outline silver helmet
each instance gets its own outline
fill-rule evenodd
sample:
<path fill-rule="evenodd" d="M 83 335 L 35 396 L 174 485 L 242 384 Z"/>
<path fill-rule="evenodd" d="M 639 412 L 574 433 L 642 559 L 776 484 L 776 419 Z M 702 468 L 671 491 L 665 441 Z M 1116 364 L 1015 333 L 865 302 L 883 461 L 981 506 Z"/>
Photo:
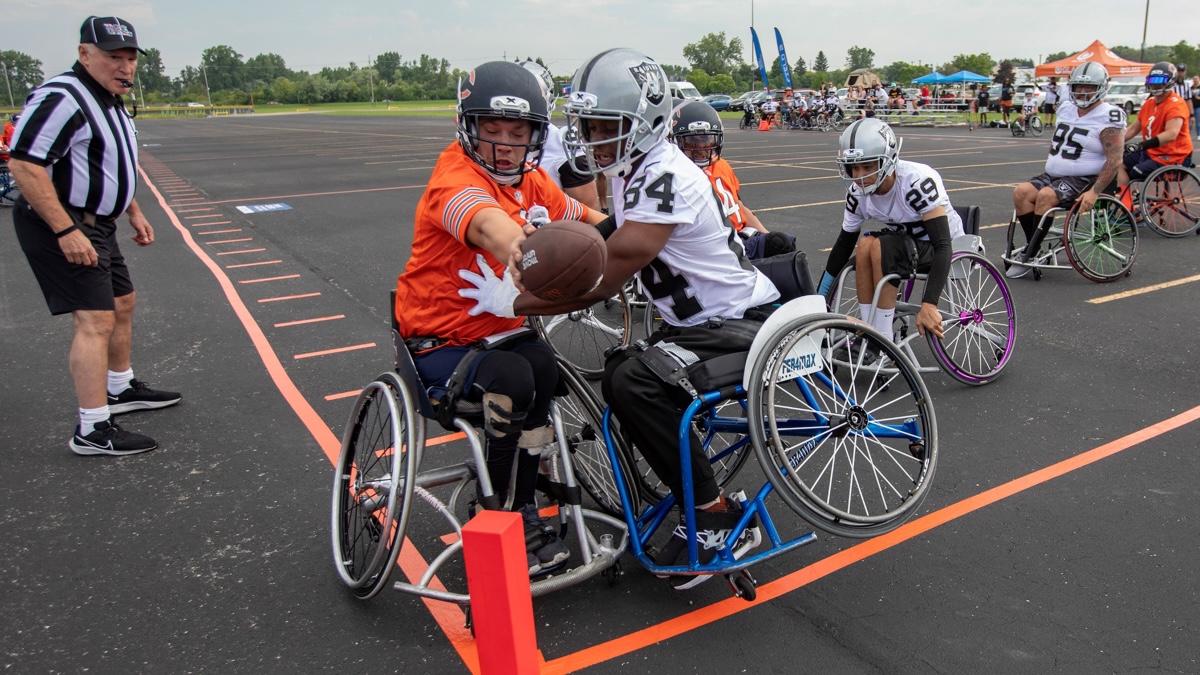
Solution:
<path fill-rule="evenodd" d="M 569 155 L 578 155 L 585 164 L 579 169 L 593 174 L 604 173 L 612 177 L 625 176 L 635 161 L 665 139 L 671 124 L 672 102 L 665 73 L 654 60 L 636 50 L 621 48 L 600 53 L 587 60 L 575 74 L 570 95 L 564 109 L 570 131 L 563 143 Z M 595 135 L 593 123 L 618 122 L 615 135 Z M 610 158 L 605 151 L 602 165 L 597 160 L 596 151 L 615 142 L 617 147 Z"/>
<path fill-rule="evenodd" d="M 1108 92 L 1110 85 L 1108 72 L 1103 65 L 1095 62 L 1085 62 L 1074 69 L 1069 77 L 1068 86 L 1071 99 L 1079 108 L 1087 108 L 1099 102 Z M 1077 86 L 1094 86 L 1096 90 L 1089 92 L 1077 92 Z"/>
<path fill-rule="evenodd" d="M 554 111 L 557 98 L 555 90 L 555 85 L 551 73 L 543 66 L 535 61 L 528 60 L 519 64 L 537 77 L 543 88 L 543 93 L 546 99 L 548 114 L 552 115 Z"/>
<path fill-rule="evenodd" d="M 863 194 L 873 194 L 884 180 L 894 172 L 898 159 L 901 143 L 889 125 L 874 117 L 869 117 L 855 121 L 840 135 L 837 162 L 841 176 L 848 189 L 856 185 Z M 851 173 L 850 165 L 873 164 L 877 167 L 874 172 L 856 177 Z M 874 181 L 869 184 L 865 181 L 873 177 Z"/>

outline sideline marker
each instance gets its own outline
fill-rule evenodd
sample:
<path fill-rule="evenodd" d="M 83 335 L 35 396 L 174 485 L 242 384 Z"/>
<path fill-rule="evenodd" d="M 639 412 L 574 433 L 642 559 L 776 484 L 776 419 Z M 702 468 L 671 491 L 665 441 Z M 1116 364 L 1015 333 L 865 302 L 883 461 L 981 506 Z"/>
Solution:
<path fill-rule="evenodd" d="M 518 513 L 486 510 L 479 513 L 462 528 L 464 557 L 480 666 L 483 675 L 534 675 L 539 672 L 542 659 L 537 648 L 522 517 Z"/>

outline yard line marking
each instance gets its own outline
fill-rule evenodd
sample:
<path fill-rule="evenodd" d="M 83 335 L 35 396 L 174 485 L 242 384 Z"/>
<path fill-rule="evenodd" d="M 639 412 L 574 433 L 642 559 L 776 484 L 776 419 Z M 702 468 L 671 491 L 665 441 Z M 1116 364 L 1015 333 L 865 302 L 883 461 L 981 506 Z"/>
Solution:
<path fill-rule="evenodd" d="M 334 191 L 310 193 L 232 199 L 207 202 L 211 204 L 244 203 L 294 198 L 336 195 L 367 193 L 372 192 L 417 189 L 424 189 L 426 184 L 413 185 Z"/>
<path fill-rule="evenodd" d="M 344 347 L 294 355 L 294 359 L 298 360 L 315 357 L 365 349 L 377 347 L 375 342 Z"/>
<path fill-rule="evenodd" d="M 264 248 L 258 248 L 256 249 L 250 249 L 234 251 L 222 252 L 215 254 L 219 256 L 256 252 L 261 252 L 267 250 Z"/>
<path fill-rule="evenodd" d="M 266 261 L 247 263 L 231 265 L 226 266 L 226 269 L 230 269 L 256 266 L 265 265 L 278 264 L 282 262 L 281 260 L 274 260 L 270 261 Z"/>
<path fill-rule="evenodd" d="M 251 237 L 247 237 L 243 238 L 224 240 L 213 241 L 205 242 L 210 245 L 229 243 L 237 243 L 251 241 L 254 239 Z"/>
<path fill-rule="evenodd" d="M 320 296 L 321 292 L 315 292 L 313 293 L 302 294 L 296 295 L 275 297 L 271 298 L 259 299 L 257 303 L 265 303 L 283 301 L 293 299 L 299 299 Z"/>
<path fill-rule="evenodd" d="M 193 227 L 212 226 L 232 224 L 230 220 L 226 220 L 224 221 L 216 221 L 201 223 L 193 223 L 189 226 Z"/>
<path fill-rule="evenodd" d="M 425 447 L 443 444 L 467 438 L 465 432 L 456 432 L 426 440 Z"/>
<path fill-rule="evenodd" d="M 1089 304 L 1100 304 L 1136 296 L 1185 284 L 1200 281 L 1200 275 L 1195 275 L 1185 278 L 1144 287 L 1098 298 L 1087 300 Z"/>
<path fill-rule="evenodd" d="M 241 280 L 237 282 L 240 284 L 248 284 L 265 282 L 298 278 L 302 275 L 298 274 L 293 274 L 291 275 L 287 275 L 267 278 L 263 278 L 248 280 Z"/>
<path fill-rule="evenodd" d="M 235 229 L 230 229 L 214 231 L 200 232 L 195 233 L 201 235 L 208 235 L 239 232 L 244 230 L 241 228 L 237 228 Z M 210 243 L 215 243 L 213 242 L 207 242 Z"/>
<path fill-rule="evenodd" d="M 203 211 L 211 211 L 216 209 L 213 207 L 206 207 L 202 208 L 199 208 L 183 210 L 178 211 L 178 213 L 191 213 Z"/>
<path fill-rule="evenodd" d="M 320 317 L 309 319 L 277 323 L 273 326 L 277 328 L 294 326 L 340 319 L 345 318 L 345 315 L 334 315 L 332 316 Z"/>
<path fill-rule="evenodd" d="M 325 401 L 330 401 L 353 397 L 361 393 L 361 389 L 353 390 L 336 394 L 332 394 L 324 396 Z"/>
<path fill-rule="evenodd" d="M 223 217 L 222 214 L 214 213 L 213 214 L 209 214 L 194 216 L 188 216 L 184 217 L 184 220 L 189 220 L 207 218 L 218 218 Z M 214 209 L 208 209 L 211 210 L 216 210 Z"/>

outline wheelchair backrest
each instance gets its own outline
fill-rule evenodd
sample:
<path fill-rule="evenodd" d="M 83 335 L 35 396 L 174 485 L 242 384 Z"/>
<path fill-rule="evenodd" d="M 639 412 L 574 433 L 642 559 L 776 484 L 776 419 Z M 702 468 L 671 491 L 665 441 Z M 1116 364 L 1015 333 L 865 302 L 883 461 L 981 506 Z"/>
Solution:
<path fill-rule="evenodd" d="M 962 222 L 964 233 L 970 235 L 978 235 L 980 212 L 979 206 L 971 206 L 954 206 L 955 211 L 957 212 Z"/>
<path fill-rule="evenodd" d="M 768 344 L 773 333 L 786 324 L 805 315 L 823 313 L 827 311 L 824 297 L 819 295 L 806 295 L 785 303 L 771 314 L 759 330 L 753 341 L 748 354 L 743 379 L 743 386 L 749 391 L 751 387 L 750 380 L 751 371 L 758 358 L 763 357 L 762 351 L 775 346 Z M 818 367 L 821 363 L 819 338 L 811 336 L 810 344 L 803 343 L 792 350 L 792 355 L 799 349 L 805 352 L 805 356 L 815 356 L 814 362 Z"/>
<path fill-rule="evenodd" d="M 979 206 L 954 206 L 955 211 L 959 214 L 965 235 L 952 239 L 952 252 L 968 252 L 985 253 L 985 248 L 982 239 L 978 234 L 980 215 Z"/>
<path fill-rule="evenodd" d="M 391 317 L 391 327 L 393 351 L 396 373 L 409 389 L 416 399 L 420 415 L 430 419 L 436 419 L 436 414 L 430 401 L 429 396 L 418 374 L 411 354 L 401 335 L 398 321 L 396 317 L 395 308 L 396 293 L 394 289 L 390 292 L 390 301 L 389 310 Z"/>

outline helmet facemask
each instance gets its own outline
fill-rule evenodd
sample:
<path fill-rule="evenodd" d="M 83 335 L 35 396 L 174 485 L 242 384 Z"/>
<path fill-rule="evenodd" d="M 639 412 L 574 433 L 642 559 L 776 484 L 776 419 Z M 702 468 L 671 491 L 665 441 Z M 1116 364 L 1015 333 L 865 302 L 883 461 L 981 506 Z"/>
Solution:
<path fill-rule="evenodd" d="M 525 173 L 535 170 L 540 163 L 547 134 L 548 117 L 542 91 L 532 76 L 517 67 L 517 82 L 507 80 L 512 64 L 485 64 L 468 75 L 466 80 L 460 79 L 458 89 L 457 137 L 465 152 L 500 185 L 513 185 L 518 184 Z M 496 138 L 483 130 L 488 120 L 519 120 L 527 123 L 529 128 L 528 138 L 510 139 L 511 133 L 503 133 Z M 508 154 L 496 152 L 501 147 L 512 148 L 515 156 L 508 167 L 497 167 L 497 155 Z"/>
<path fill-rule="evenodd" d="M 460 118 L 458 134 L 462 145 L 469 155 L 488 172 L 497 183 L 504 185 L 513 185 L 519 182 L 524 174 L 533 171 L 539 166 L 546 138 L 546 123 L 527 119 L 521 116 L 468 114 Z M 485 138 L 485 132 L 480 127 L 490 119 L 511 119 L 526 121 L 530 127 L 529 139 L 525 143 Z M 516 157 L 512 167 L 502 169 L 496 165 L 497 147 L 510 147 L 514 149 Z"/>
<path fill-rule="evenodd" d="M 1068 84 L 1070 98 L 1078 108 L 1089 108 L 1102 100 L 1109 90 L 1109 76 L 1107 71 L 1101 64 L 1090 62 L 1077 67 L 1071 74 Z M 1081 87 L 1092 87 L 1092 91 L 1083 91 Z"/>
<path fill-rule="evenodd" d="M 709 166 L 720 156 L 723 144 L 723 130 L 713 130 L 707 122 L 692 122 L 687 132 L 674 134 L 673 139 L 676 144 L 690 160 L 699 167 L 704 168 Z"/>
<path fill-rule="evenodd" d="M 572 92 L 571 97 L 564 110 L 568 123 L 569 131 L 564 140 L 564 146 L 569 156 L 576 157 L 573 161 L 577 170 L 595 175 L 602 173 L 609 177 L 622 177 L 630 171 L 635 160 L 645 154 L 645 150 L 637 148 L 639 139 L 644 139 L 646 132 L 652 129 L 651 123 L 638 115 L 616 110 L 594 109 L 595 97 L 585 92 Z M 595 127 L 602 125 L 609 126 L 616 121 L 616 129 L 601 131 Z M 660 121 L 660 131 L 665 131 L 665 121 Z"/>
<path fill-rule="evenodd" d="M 857 186 L 859 193 L 866 195 L 875 193 L 895 170 L 902 142 L 886 124 L 874 118 L 867 118 L 856 122 L 844 131 L 839 141 L 839 151 L 836 161 L 841 176 L 848 190 L 853 191 L 853 187 Z M 875 170 L 855 176 L 852 167 L 869 165 Z"/>

